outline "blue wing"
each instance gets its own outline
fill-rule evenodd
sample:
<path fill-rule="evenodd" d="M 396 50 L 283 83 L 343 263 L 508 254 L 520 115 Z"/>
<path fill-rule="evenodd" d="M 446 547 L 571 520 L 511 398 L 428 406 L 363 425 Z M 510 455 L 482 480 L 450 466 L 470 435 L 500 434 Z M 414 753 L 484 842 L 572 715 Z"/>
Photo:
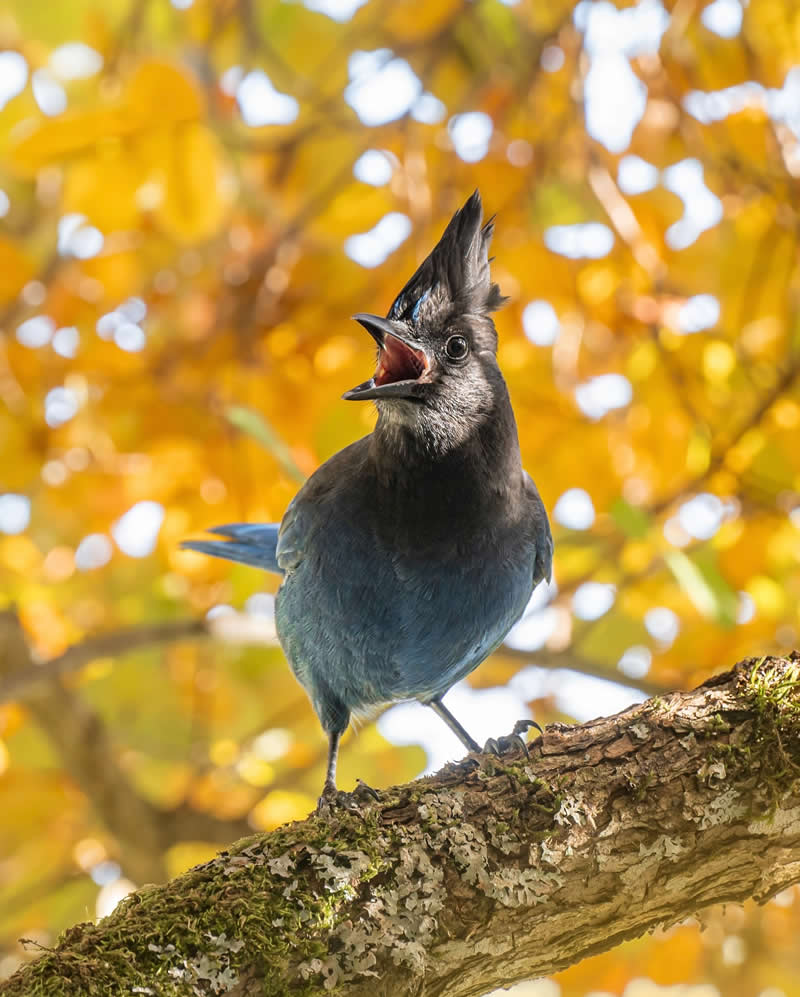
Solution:
<path fill-rule="evenodd" d="M 543 580 L 550 582 L 552 578 L 553 540 L 547 515 L 535 484 L 528 473 L 523 470 L 525 488 L 530 504 L 530 525 L 534 541 L 535 553 L 534 574 L 533 578 L 534 586 Z"/>
<path fill-rule="evenodd" d="M 285 571 L 278 564 L 276 553 L 280 524 L 239 523 L 220 526 L 210 529 L 209 532 L 229 539 L 221 541 L 185 541 L 180 545 L 184 549 L 189 549 L 212 556 L 248 564 L 282 575 Z"/>

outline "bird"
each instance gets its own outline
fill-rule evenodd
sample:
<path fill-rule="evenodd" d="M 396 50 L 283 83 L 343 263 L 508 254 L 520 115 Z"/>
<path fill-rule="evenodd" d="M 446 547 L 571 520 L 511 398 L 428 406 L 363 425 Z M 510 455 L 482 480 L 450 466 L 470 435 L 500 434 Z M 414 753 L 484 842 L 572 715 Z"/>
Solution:
<path fill-rule="evenodd" d="M 338 800 L 336 766 L 340 740 L 353 717 L 368 716 L 386 704 L 416 700 L 433 708 L 471 753 L 482 749 L 441 701 L 446 692 L 483 662 L 500 644 L 523 613 L 538 582 L 551 578 L 553 542 L 547 513 L 534 482 L 522 466 L 517 428 L 506 383 L 497 362 L 498 337 L 491 314 L 507 301 L 491 278 L 488 251 L 494 228 L 494 217 L 484 224 L 480 192 L 476 190 L 450 220 L 437 244 L 396 297 L 385 318 L 364 312 L 352 316 L 376 342 L 377 358 L 374 376 L 343 394 L 345 401 L 374 401 L 378 416 L 372 432 L 334 454 L 311 475 L 288 506 L 281 523 L 233 523 L 206 531 L 224 539 L 183 541 L 183 548 L 258 567 L 283 576 L 275 598 L 276 633 L 294 674 L 308 694 L 328 740 L 326 776 L 319 805 Z"/>

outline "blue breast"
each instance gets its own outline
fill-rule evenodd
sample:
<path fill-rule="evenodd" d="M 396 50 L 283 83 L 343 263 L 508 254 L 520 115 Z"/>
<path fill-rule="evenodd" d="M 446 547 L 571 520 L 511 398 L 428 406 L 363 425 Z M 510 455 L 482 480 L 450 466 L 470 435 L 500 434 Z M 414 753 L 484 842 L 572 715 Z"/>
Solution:
<path fill-rule="evenodd" d="M 318 552 L 311 551 L 288 575 L 277 596 L 276 619 L 279 635 L 295 672 L 317 705 L 316 688 L 331 689 L 347 708 L 356 711 L 376 704 L 405 699 L 431 700 L 469 673 L 497 647 L 526 606 L 533 587 L 533 552 L 517 549 L 512 553 L 492 547 L 483 558 L 469 557 L 471 569 L 465 568 L 462 560 L 443 561 L 434 557 L 402 560 L 359 547 L 358 535 L 352 533 L 345 544 L 330 543 Z"/>

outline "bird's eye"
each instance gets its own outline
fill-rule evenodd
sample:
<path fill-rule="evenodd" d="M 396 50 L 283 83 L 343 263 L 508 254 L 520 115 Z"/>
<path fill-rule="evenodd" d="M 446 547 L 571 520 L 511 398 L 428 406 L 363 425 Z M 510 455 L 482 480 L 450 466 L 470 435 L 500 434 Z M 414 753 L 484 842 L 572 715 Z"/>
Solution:
<path fill-rule="evenodd" d="M 469 345 L 465 337 L 458 335 L 454 335 L 449 338 L 445 346 L 445 352 L 448 358 L 455 361 L 459 361 L 465 359 L 469 351 Z"/>

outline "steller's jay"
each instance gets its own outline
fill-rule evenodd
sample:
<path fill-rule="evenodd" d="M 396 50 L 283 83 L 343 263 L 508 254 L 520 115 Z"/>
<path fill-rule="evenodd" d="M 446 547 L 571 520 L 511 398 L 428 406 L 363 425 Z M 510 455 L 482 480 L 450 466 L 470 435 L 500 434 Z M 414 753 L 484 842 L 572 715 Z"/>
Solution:
<path fill-rule="evenodd" d="M 311 476 L 288 507 L 281 524 L 231 524 L 210 530 L 226 541 L 186 541 L 183 547 L 283 574 L 275 605 L 277 634 L 295 675 L 308 693 L 329 740 L 327 775 L 321 800 L 336 800 L 335 772 L 339 741 L 352 716 L 391 702 L 415 699 L 434 708 L 471 752 L 481 749 L 441 702 L 445 693 L 496 649 L 523 612 L 537 583 L 550 576 L 553 544 L 547 516 L 534 482 L 522 468 L 515 420 L 503 375 L 496 364 L 497 334 L 490 313 L 505 301 L 490 277 L 488 251 L 494 220 L 482 226 L 481 198 L 477 190 L 451 220 L 438 243 L 395 300 L 386 318 L 364 313 L 353 316 L 378 343 L 377 369 L 373 377 L 344 394 L 345 400 L 374 400 L 379 415 L 373 432 L 332 456 Z"/>

